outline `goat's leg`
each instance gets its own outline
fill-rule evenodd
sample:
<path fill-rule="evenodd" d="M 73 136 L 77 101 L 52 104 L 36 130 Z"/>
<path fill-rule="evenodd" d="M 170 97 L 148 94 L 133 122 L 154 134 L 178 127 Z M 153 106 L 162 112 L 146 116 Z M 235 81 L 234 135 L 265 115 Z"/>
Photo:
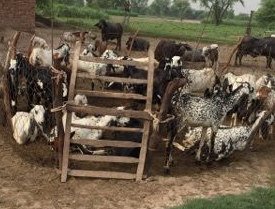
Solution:
<path fill-rule="evenodd" d="M 172 154 L 171 154 L 173 146 L 173 143 L 176 138 L 177 134 L 175 126 L 175 122 L 172 122 L 169 126 L 170 130 L 171 130 L 168 136 L 169 140 L 166 148 L 166 153 L 165 157 L 164 170 L 166 174 L 169 174 L 170 172 L 170 166 L 173 160 L 172 159 Z"/>
<path fill-rule="evenodd" d="M 201 152 L 203 147 L 205 143 L 206 135 L 207 131 L 207 127 L 203 127 L 202 129 L 202 133 L 201 134 L 199 148 L 196 154 L 196 157 L 197 161 L 201 161 Z"/>
<path fill-rule="evenodd" d="M 231 122 L 230 126 L 233 127 L 235 127 L 237 124 L 237 113 L 233 113 L 232 115 Z"/>
<path fill-rule="evenodd" d="M 94 91 L 94 87 L 95 85 L 93 81 L 91 83 L 91 90 Z"/>
<path fill-rule="evenodd" d="M 237 66 L 238 65 L 238 61 L 237 63 L 239 56 L 240 52 L 238 51 L 237 50 L 235 57 L 235 61 L 234 65 Z"/>
<path fill-rule="evenodd" d="M 270 125 L 268 132 L 268 140 L 271 140 L 273 135 L 273 127 L 274 129 L 273 125 Z"/>
<path fill-rule="evenodd" d="M 212 128 L 211 140 L 210 141 L 209 153 L 206 161 L 209 162 L 213 159 L 214 153 L 215 139 L 217 132 L 217 130 Z"/>
<path fill-rule="evenodd" d="M 267 59 L 267 64 L 266 68 L 267 68 L 271 69 L 272 59 L 272 57 L 268 56 Z"/>

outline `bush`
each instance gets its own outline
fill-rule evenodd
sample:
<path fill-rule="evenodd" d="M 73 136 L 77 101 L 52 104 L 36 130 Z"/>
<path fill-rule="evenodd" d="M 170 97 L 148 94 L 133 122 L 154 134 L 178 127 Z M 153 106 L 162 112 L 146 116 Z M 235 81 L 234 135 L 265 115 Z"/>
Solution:
<path fill-rule="evenodd" d="M 122 10 L 115 10 L 107 9 L 109 10 L 104 10 L 108 15 L 119 16 L 124 16 L 125 12 Z M 138 17 L 138 13 L 132 12 L 130 14 L 131 17 Z"/>
<path fill-rule="evenodd" d="M 108 19 L 109 17 L 107 13 L 87 7 L 82 7 L 68 6 L 60 4 L 56 4 L 55 6 L 54 4 L 54 12 L 55 16 L 60 17 L 70 17 L 81 18 L 100 19 Z"/>
<path fill-rule="evenodd" d="M 55 4 L 54 7 L 54 16 L 57 17 L 78 18 L 97 19 L 109 19 L 109 18 L 108 14 L 100 10 L 93 9 L 89 7 L 81 7 L 71 6 L 67 6 L 63 4 Z M 37 13 L 43 16 L 47 17 L 51 15 L 51 9 L 50 7 L 44 8 L 38 8 L 37 6 L 36 11 Z"/>

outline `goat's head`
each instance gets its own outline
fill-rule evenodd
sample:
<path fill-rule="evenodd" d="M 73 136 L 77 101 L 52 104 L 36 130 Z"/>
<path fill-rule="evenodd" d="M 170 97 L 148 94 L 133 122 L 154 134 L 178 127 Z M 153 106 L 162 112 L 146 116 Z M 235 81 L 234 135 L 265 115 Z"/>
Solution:
<path fill-rule="evenodd" d="M 179 56 L 175 56 L 173 57 L 172 58 L 171 63 L 172 67 L 182 67 L 183 66 L 183 62 L 181 57 Z"/>
<path fill-rule="evenodd" d="M 118 56 L 114 51 L 110 50 L 107 49 L 101 56 L 101 58 L 109 59 L 113 59 L 118 57 Z"/>
<path fill-rule="evenodd" d="M 41 105 L 36 105 L 31 109 L 30 113 L 33 114 L 34 120 L 38 123 L 36 124 L 42 125 L 42 124 L 45 120 L 45 110 L 43 106 Z"/>
<path fill-rule="evenodd" d="M 71 48 L 69 44 L 65 43 L 62 44 L 57 48 L 54 50 L 56 51 L 53 56 L 55 60 L 56 59 L 60 59 L 65 62 L 66 66 L 67 65 L 69 64 L 70 48 Z"/>
<path fill-rule="evenodd" d="M 100 29 L 102 29 L 106 27 L 107 25 L 107 24 L 106 20 L 102 19 L 97 23 L 94 25 Z"/>
<path fill-rule="evenodd" d="M 266 99 L 271 91 L 272 91 L 272 89 L 266 86 L 264 86 L 260 88 L 257 92 L 256 97 L 260 99 Z"/>

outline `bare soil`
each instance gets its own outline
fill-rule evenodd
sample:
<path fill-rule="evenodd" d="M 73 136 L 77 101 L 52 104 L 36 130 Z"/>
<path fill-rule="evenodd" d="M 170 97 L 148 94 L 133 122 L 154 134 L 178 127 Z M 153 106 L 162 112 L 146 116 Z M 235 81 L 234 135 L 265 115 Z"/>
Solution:
<path fill-rule="evenodd" d="M 119 208 L 124 209 L 133 208 L 137 209 L 166 208 L 183 204 L 187 199 L 210 197 L 218 195 L 244 193 L 254 187 L 264 187 L 273 186 L 273 174 L 275 170 L 274 162 L 275 152 L 275 141 L 257 141 L 254 149 L 235 154 L 226 160 L 210 165 L 197 164 L 193 157 L 175 150 L 174 156 L 176 161 L 170 175 L 164 175 L 162 167 L 164 159 L 163 148 L 155 154 L 150 173 L 151 177 L 145 181 L 138 183 L 134 181 L 94 179 L 90 178 L 76 178 L 70 177 L 67 183 L 60 183 L 60 178 L 55 169 L 55 154 L 42 139 L 28 145 L 20 146 L 15 143 L 9 130 L 4 127 L 0 127 L 0 209 L 11 209 L 15 208 L 26 209 L 46 208 L 51 209 L 83 209 L 87 208 L 106 209 Z M 265 59 L 258 59 L 247 58 L 244 62 L 245 66 L 237 68 L 232 67 L 228 68 L 240 74 L 248 72 L 259 75 L 273 70 L 265 71 Z M 226 63 L 229 55 L 232 50 L 233 46 L 221 46 L 221 62 Z M 51 33 L 49 29 L 40 28 L 35 32 L 49 41 Z M 54 30 L 54 42 L 56 47 L 59 41 L 58 37 L 63 30 Z M 6 51 L 4 47 L 0 45 L 0 58 L 5 57 Z M 158 39 L 147 38 L 154 47 L 158 43 Z M 23 38 L 19 47 L 24 49 L 23 45 L 27 44 L 29 39 Z M 134 53 L 133 56 L 143 56 L 146 54 Z M 119 165 L 120 169 L 129 169 L 123 165 Z M 113 164 L 106 164 L 109 168 L 113 169 Z M 3 106 L 1 101 L 0 111 L 3 112 Z M 93 163 L 91 167 L 98 168 Z M 125 46 L 125 39 L 122 46 Z"/>

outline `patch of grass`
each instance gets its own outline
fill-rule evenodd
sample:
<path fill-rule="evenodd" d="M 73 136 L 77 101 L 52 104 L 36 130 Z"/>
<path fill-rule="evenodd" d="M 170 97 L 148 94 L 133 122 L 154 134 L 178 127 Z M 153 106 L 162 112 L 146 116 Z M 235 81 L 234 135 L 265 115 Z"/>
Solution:
<path fill-rule="evenodd" d="M 189 23 L 181 22 L 174 20 L 155 19 L 151 19 L 147 17 L 132 17 L 129 25 L 125 29 L 126 32 L 133 32 L 139 29 L 139 34 L 141 35 L 154 37 L 169 38 L 178 39 L 188 41 L 197 41 L 200 35 L 204 25 L 197 23 Z M 225 25 L 216 26 L 212 24 L 208 24 L 202 37 L 201 42 L 209 43 L 228 44 L 234 44 L 238 42 L 239 38 L 243 36 L 245 32 L 246 27 Z M 94 24 L 101 18 L 92 19 L 76 18 L 67 18 L 59 17 L 57 20 L 68 25 L 76 27 L 90 28 L 94 28 Z M 252 35 L 259 36 L 265 35 L 266 29 L 258 27 L 252 27 Z M 116 20 L 113 22 L 117 22 Z"/>
<path fill-rule="evenodd" d="M 274 209 L 275 207 L 275 188 L 271 188 L 267 189 L 259 188 L 260 189 L 256 189 L 250 193 L 241 195 L 233 195 L 223 196 L 207 200 L 205 199 L 194 200 L 188 201 L 185 205 L 173 208 L 174 209 Z"/>

